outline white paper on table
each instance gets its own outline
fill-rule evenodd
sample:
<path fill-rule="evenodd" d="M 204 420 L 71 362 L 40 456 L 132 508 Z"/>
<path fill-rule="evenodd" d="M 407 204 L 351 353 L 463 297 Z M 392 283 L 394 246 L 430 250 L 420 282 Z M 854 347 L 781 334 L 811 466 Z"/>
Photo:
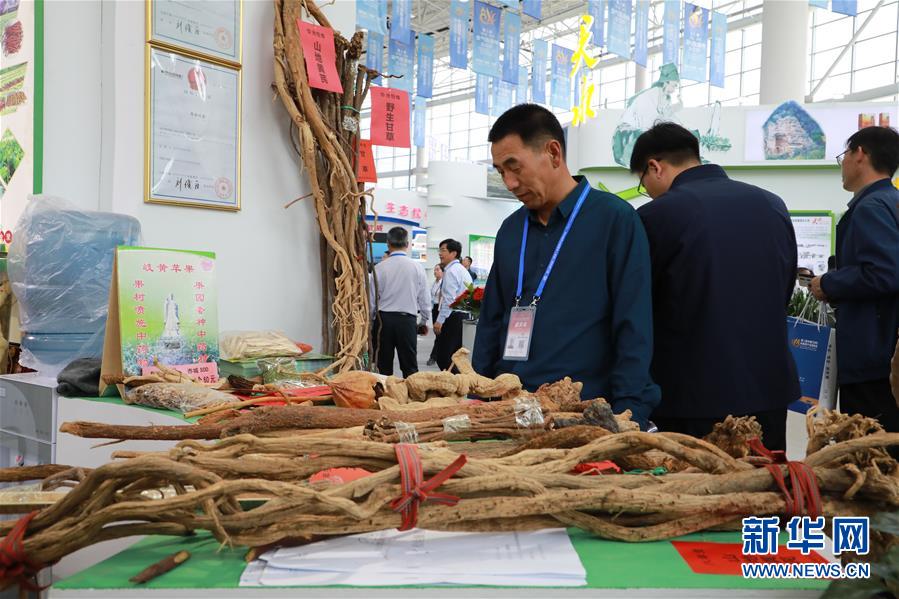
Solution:
<path fill-rule="evenodd" d="M 383 586 L 411 584 L 460 584 L 530 586 L 582 586 L 586 584 L 586 573 L 564 529 L 550 529 L 530 532 L 490 533 L 462 533 L 440 532 L 415 529 L 407 532 L 381 531 L 332 539 L 304 546 L 270 551 L 259 558 L 266 563 L 260 576 L 254 570 L 241 581 L 242 586 L 263 585 L 326 585 Z"/>

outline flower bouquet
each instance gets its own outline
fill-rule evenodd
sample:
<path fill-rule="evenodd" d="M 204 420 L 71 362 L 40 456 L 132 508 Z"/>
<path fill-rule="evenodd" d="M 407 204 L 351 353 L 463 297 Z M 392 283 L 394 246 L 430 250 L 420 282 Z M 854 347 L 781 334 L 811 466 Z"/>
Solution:
<path fill-rule="evenodd" d="M 469 284 L 466 290 L 455 299 L 451 305 L 452 309 L 466 312 L 470 314 L 472 320 L 477 320 L 479 316 L 484 295 L 484 287 L 476 287 L 472 284 Z"/>

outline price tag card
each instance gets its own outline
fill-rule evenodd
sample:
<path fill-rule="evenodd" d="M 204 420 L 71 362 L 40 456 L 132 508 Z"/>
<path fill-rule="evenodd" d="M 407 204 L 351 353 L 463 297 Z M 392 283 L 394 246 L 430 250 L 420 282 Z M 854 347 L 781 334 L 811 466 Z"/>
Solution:
<path fill-rule="evenodd" d="M 536 310 L 535 305 L 525 307 L 513 307 L 510 316 L 503 359 L 513 361 L 527 361 L 529 354 L 529 349 L 531 341 Z"/>

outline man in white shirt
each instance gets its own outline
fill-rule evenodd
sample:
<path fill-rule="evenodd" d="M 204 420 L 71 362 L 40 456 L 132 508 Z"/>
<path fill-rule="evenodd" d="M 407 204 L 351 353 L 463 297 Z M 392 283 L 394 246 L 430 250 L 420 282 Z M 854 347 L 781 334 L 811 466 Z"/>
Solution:
<path fill-rule="evenodd" d="M 439 244 L 439 255 L 440 261 L 444 268 L 444 273 L 441 284 L 439 309 L 434 328 L 437 337 L 435 343 L 435 354 L 438 367 L 442 370 L 446 370 L 451 366 L 453 353 L 462 347 L 462 333 L 463 313 L 452 310 L 451 305 L 467 288 L 472 282 L 471 276 L 459 260 L 462 250 L 460 242 L 453 239 L 446 239 Z"/>
<path fill-rule="evenodd" d="M 370 305 L 374 320 L 373 339 L 376 355 L 376 363 L 380 374 L 393 375 L 394 351 L 398 356 L 403 376 L 407 377 L 418 371 L 417 356 L 416 323 L 420 316 L 419 331 L 427 335 L 427 323 L 430 316 L 431 306 L 425 272 L 422 266 L 407 256 L 409 241 L 407 229 L 395 227 L 388 231 L 387 237 L 389 256 L 376 265 L 374 271 L 376 284 L 371 287 Z"/>

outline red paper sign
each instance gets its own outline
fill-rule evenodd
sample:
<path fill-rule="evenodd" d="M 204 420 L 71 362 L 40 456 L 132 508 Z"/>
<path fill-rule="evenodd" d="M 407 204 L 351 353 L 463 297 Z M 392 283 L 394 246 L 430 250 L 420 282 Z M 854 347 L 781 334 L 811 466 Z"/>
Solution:
<path fill-rule="evenodd" d="M 402 90 L 372 86 L 370 90 L 371 96 L 371 141 L 372 145 L 410 148 L 410 131 L 409 98 L 408 93 Z"/>
<path fill-rule="evenodd" d="M 826 559 L 819 554 L 813 551 L 808 555 L 803 555 L 801 551 L 780 546 L 776 555 L 742 555 L 742 544 L 735 543 L 689 542 L 681 541 L 671 541 L 671 543 L 690 567 L 695 574 L 717 574 L 742 576 L 741 563 L 829 563 Z"/>
<path fill-rule="evenodd" d="M 359 140 L 359 151 L 357 165 L 357 182 L 377 182 L 377 176 L 372 148 L 372 142 L 369 140 Z"/>
<path fill-rule="evenodd" d="M 216 362 L 203 362 L 181 365 L 168 366 L 173 369 L 189 375 L 199 380 L 204 383 L 216 383 L 219 379 Z M 142 375 L 147 376 L 159 371 L 158 367 L 152 366 L 142 367 Z"/>
<path fill-rule="evenodd" d="M 299 30 L 310 87 L 342 93 L 342 86 L 336 68 L 336 54 L 334 41 L 333 30 L 329 28 L 319 26 L 297 19 L 297 25 Z"/>

